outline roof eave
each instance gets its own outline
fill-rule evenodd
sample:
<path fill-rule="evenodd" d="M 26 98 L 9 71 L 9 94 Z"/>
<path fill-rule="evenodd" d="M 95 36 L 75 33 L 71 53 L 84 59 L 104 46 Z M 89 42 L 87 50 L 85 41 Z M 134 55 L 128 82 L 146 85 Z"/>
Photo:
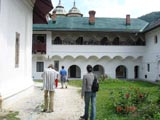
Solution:
<path fill-rule="evenodd" d="M 113 29 L 111 30 L 97 29 L 91 29 L 93 30 L 89 29 L 77 29 L 79 28 L 75 29 L 60 29 L 56 28 L 58 29 L 54 29 L 50 28 L 52 29 L 48 28 L 39 28 L 33 27 L 33 31 L 85 31 L 83 32 L 88 31 L 93 32 L 97 31 L 98 33 L 98 31 L 105 32 L 118 32 L 131 33 L 140 33 L 143 31 L 139 30 L 132 30 L 134 29 L 130 30 L 117 30 Z"/>
<path fill-rule="evenodd" d="M 144 30 L 145 33 L 149 32 L 159 27 L 160 27 L 160 25 L 157 25 L 157 26 Z"/>

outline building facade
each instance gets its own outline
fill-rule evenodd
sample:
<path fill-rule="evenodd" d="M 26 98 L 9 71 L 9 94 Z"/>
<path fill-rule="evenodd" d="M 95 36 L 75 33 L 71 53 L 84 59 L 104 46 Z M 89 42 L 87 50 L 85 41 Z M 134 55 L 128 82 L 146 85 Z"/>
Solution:
<path fill-rule="evenodd" d="M 63 64 L 68 72 L 68 79 L 81 79 L 86 72 L 86 67 L 88 64 L 92 65 L 97 76 L 106 75 L 112 78 L 135 79 L 143 79 L 151 81 L 160 80 L 160 55 L 159 51 L 160 41 L 160 28 L 158 23 L 156 26 L 151 26 L 149 22 L 136 18 L 130 18 L 130 15 L 128 15 L 124 18 L 99 18 L 95 17 L 96 11 L 89 11 L 89 17 L 84 17 L 76 7 L 74 1 L 74 5 L 68 13 L 65 12 L 64 7 L 59 7 L 63 10 L 58 10 L 62 12 L 57 14 L 56 13 L 56 8 L 51 15 L 51 19 L 47 25 L 37 24 L 33 25 L 32 64 L 32 74 L 34 79 L 42 79 L 41 75 L 45 67 L 50 63 L 54 64 L 56 69 L 60 70 Z M 62 6 L 60 1 L 58 6 Z"/>
<path fill-rule="evenodd" d="M 35 0 L 0 0 L 0 52 L 1 56 L 0 69 L 1 76 L 0 81 L 0 94 L 4 99 L 9 97 L 33 85 L 32 78 L 32 48 L 32 36 L 33 12 L 34 14 L 33 9 L 35 7 L 36 3 L 38 3 L 42 0 L 37 0 L 35 4 Z M 36 20 L 35 18 L 35 22 L 36 24 Z"/>

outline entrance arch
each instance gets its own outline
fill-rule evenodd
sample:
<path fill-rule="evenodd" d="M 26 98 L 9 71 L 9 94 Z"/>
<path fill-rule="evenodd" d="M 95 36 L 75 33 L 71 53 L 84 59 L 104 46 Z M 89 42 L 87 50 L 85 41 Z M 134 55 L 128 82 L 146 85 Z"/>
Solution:
<path fill-rule="evenodd" d="M 93 67 L 93 71 L 97 76 L 98 77 L 102 75 L 104 75 L 104 70 L 103 66 L 99 65 L 96 65 Z"/>
<path fill-rule="evenodd" d="M 116 70 L 116 78 L 125 78 L 126 80 L 127 76 L 127 70 L 125 66 L 121 65 L 117 67 Z"/>
<path fill-rule="evenodd" d="M 81 78 L 81 71 L 80 67 L 76 65 L 73 65 L 69 67 L 68 72 L 68 77 L 71 78 Z"/>

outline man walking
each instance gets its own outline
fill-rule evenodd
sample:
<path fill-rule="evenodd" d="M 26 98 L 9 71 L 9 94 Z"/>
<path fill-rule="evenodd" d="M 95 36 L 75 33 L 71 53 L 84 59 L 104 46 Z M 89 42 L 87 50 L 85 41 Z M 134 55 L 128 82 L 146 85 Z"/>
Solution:
<path fill-rule="evenodd" d="M 65 84 L 66 89 L 67 87 L 67 72 L 64 68 L 64 66 L 62 66 L 62 69 L 60 71 L 61 85 L 63 89 L 64 85 Z"/>
<path fill-rule="evenodd" d="M 53 112 L 54 110 L 54 106 L 53 108 L 54 104 L 54 100 L 53 102 L 54 97 L 55 85 L 55 79 L 57 79 L 58 73 L 55 69 L 54 71 L 54 68 L 52 64 L 51 63 L 48 67 L 48 68 L 45 69 L 43 74 L 42 75 L 43 79 L 43 83 L 44 97 L 44 107 L 43 112 Z"/>

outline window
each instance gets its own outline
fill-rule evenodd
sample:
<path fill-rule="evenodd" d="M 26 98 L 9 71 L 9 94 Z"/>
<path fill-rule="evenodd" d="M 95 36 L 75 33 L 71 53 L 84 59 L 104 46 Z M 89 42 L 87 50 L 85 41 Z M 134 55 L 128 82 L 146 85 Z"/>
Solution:
<path fill-rule="evenodd" d="M 117 67 L 116 70 L 116 78 L 127 78 L 127 70 L 125 66 L 121 65 Z"/>
<path fill-rule="evenodd" d="M 147 71 L 150 72 L 150 64 L 147 64 Z"/>
<path fill-rule="evenodd" d="M 138 38 L 136 42 L 136 45 L 140 45 L 141 46 L 145 45 L 145 42 L 140 38 Z"/>
<path fill-rule="evenodd" d="M 157 44 L 158 40 L 158 38 L 156 34 L 154 38 L 154 43 Z"/>
<path fill-rule="evenodd" d="M 83 37 L 79 37 L 76 41 L 77 46 L 78 45 L 82 45 L 83 43 Z"/>
<path fill-rule="evenodd" d="M 46 34 L 33 34 L 33 42 L 44 43 L 46 43 Z"/>
<path fill-rule="evenodd" d="M 20 34 L 16 32 L 16 36 L 15 47 L 15 66 L 16 68 L 19 67 L 19 55 L 20 41 Z"/>
<path fill-rule="evenodd" d="M 59 61 L 54 61 L 54 64 L 55 70 L 59 71 Z"/>
<path fill-rule="evenodd" d="M 107 37 L 106 37 L 102 38 L 102 40 L 100 42 L 101 45 L 108 45 L 109 43 L 109 41 Z"/>
<path fill-rule="evenodd" d="M 43 72 L 44 70 L 44 62 L 37 62 L 36 67 L 36 72 Z"/>
<path fill-rule="evenodd" d="M 62 41 L 60 37 L 56 37 L 54 41 L 54 44 L 62 44 Z"/>
<path fill-rule="evenodd" d="M 99 71 L 99 66 L 97 64 L 95 67 L 94 65 L 93 71 Z"/>
<path fill-rule="evenodd" d="M 38 52 L 41 52 L 42 55 L 44 53 L 45 55 L 46 51 L 46 35 L 44 34 L 33 34 L 33 38 L 31 39 L 33 39 L 32 46 L 32 53 L 35 54 Z"/>
<path fill-rule="evenodd" d="M 115 45 L 119 45 L 120 44 L 120 40 L 119 37 L 117 37 L 114 39 L 112 44 Z"/>

